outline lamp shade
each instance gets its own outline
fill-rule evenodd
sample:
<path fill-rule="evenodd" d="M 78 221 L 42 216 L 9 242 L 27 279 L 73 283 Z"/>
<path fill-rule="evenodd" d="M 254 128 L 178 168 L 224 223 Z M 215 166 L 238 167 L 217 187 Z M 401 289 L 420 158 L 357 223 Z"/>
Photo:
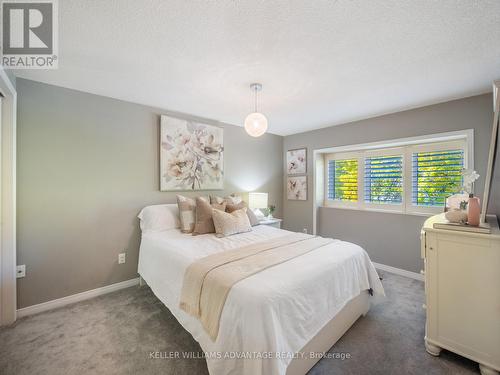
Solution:
<path fill-rule="evenodd" d="M 268 123 L 267 119 L 262 113 L 255 112 L 248 115 L 245 120 L 244 126 L 246 131 L 250 136 L 254 137 L 258 137 L 264 134 L 268 127 Z"/>
<path fill-rule="evenodd" d="M 268 194 L 266 193 L 250 192 L 248 198 L 248 205 L 250 209 L 258 209 L 267 208 L 268 206 Z"/>

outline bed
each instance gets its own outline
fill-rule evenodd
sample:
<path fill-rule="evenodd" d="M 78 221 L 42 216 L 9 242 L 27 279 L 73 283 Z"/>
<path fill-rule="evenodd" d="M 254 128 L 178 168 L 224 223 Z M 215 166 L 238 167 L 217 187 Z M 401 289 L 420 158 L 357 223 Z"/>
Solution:
<path fill-rule="evenodd" d="M 142 234 L 138 268 L 139 275 L 182 325 L 199 343 L 204 352 L 210 374 L 294 375 L 305 374 L 360 316 L 366 314 L 370 306 L 369 293 L 380 295 L 385 294 L 376 271 L 367 254 L 362 248 L 352 243 L 336 240 L 325 246 L 260 272 L 240 281 L 231 288 L 220 317 L 220 325 L 217 338 L 214 342 L 204 329 L 199 320 L 180 309 L 179 304 L 185 270 L 194 262 L 210 255 L 285 236 L 290 236 L 291 232 L 264 225 L 255 226 L 251 232 L 243 233 L 224 238 L 218 238 L 213 234 L 198 235 L 182 234 L 172 219 L 169 230 L 157 220 L 155 228 L 146 228 L 144 210 L 140 213 Z M 156 211 L 175 215 L 176 205 L 163 205 L 163 211 L 156 205 Z"/>

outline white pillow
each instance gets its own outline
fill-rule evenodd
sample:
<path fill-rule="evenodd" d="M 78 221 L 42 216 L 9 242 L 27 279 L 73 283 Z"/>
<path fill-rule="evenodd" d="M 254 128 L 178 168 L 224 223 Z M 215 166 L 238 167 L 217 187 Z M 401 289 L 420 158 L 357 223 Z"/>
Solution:
<path fill-rule="evenodd" d="M 180 228 L 178 204 L 163 204 L 161 205 L 156 205 L 148 206 L 142 209 L 138 216 L 140 220 L 140 227 L 143 232 L 152 231 L 160 231 L 178 228 Z"/>

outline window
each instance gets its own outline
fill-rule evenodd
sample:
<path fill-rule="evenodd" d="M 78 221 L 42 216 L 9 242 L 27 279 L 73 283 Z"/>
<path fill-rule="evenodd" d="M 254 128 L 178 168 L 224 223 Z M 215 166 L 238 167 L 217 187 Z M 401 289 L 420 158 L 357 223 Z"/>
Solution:
<path fill-rule="evenodd" d="M 429 214 L 442 212 L 446 197 L 460 191 L 462 186 L 462 170 L 467 167 L 469 151 L 467 138 L 463 135 L 460 139 L 443 142 L 431 141 L 424 143 L 411 142 L 395 147 L 368 147 L 364 150 L 325 154 L 325 205 L 329 206 L 417 214 Z"/>
<path fill-rule="evenodd" d="M 421 206 L 443 206 L 446 198 L 460 190 L 462 183 L 462 177 L 461 173 L 464 165 L 464 151 L 459 149 L 439 151 L 429 152 L 417 152 L 412 154 L 412 201 L 414 205 Z"/>
<path fill-rule="evenodd" d="M 403 155 L 390 155 L 388 156 L 382 156 L 366 157 L 365 161 L 364 182 L 365 180 L 364 195 L 365 202 L 380 204 L 401 204 L 403 200 Z"/>
<path fill-rule="evenodd" d="M 328 199 L 332 200 L 357 202 L 358 198 L 358 159 L 345 159 L 343 160 L 330 160 L 328 163 L 328 177 L 329 181 L 328 186 Z"/>

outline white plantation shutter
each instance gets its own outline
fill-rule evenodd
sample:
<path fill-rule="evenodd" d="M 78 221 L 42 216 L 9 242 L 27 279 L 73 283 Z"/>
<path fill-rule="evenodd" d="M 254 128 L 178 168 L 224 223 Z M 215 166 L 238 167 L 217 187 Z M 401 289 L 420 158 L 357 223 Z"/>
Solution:
<path fill-rule="evenodd" d="M 401 204 L 403 193 L 403 155 L 390 155 L 388 156 L 374 156 L 365 158 L 364 181 L 364 198 L 366 203 L 385 204 Z"/>
<path fill-rule="evenodd" d="M 356 202 L 358 199 L 358 159 L 342 159 L 340 160 L 328 160 L 328 187 L 327 196 L 329 200 L 352 202 Z"/>
<path fill-rule="evenodd" d="M 466 132 L 467 136 L 444 141 L 430 140 L 426 143 L 417 143 L 412 140 L 407 144 L 392 143 L 386 147 L 372 147 L 367 144 L 366 149 L 345 151 L 345 146 L 339 147 L 340 151 L 336 153 L 325 154 L 324 159 L 325 184 L 324 205 L 333 207 L 415 214 L 433 214 L 442 212 L 445 198 L 462 190 L 462 168 L 473 168 L 472 151 L 472 134 Z"/>
<path fill-rule="evenodd" d="M 412 204 L 419 206 L 444 206 L 446 197 L 459 192 L 462 185 L 462 171 L 464 167 L 464 150 L 460 149 L 453 149 L 451 150 L 446 150 L 423 152 L 414 152 L 412 155 Z"/>

